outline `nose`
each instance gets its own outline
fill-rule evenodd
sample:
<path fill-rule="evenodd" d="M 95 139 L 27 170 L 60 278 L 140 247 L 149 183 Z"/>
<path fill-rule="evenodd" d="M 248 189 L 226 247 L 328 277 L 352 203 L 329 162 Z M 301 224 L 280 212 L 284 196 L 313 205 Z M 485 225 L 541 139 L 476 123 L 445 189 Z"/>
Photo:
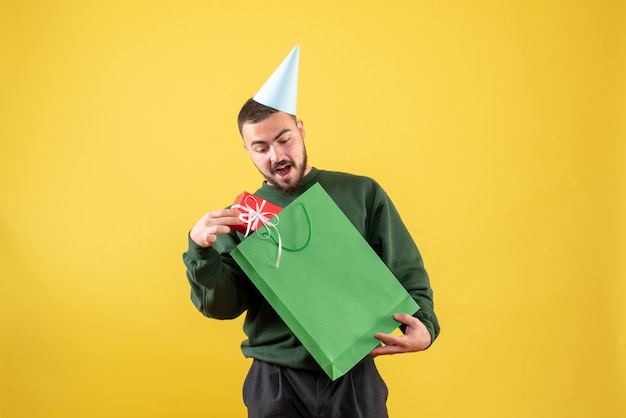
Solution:
<path fill-rule="evenodd" d="M 284 154 L 282 150 L 276 146 L 272 145 L 270 148 L 269 153 L 270 161 L 273 163 L 280 161 L 283 157 Z"/>

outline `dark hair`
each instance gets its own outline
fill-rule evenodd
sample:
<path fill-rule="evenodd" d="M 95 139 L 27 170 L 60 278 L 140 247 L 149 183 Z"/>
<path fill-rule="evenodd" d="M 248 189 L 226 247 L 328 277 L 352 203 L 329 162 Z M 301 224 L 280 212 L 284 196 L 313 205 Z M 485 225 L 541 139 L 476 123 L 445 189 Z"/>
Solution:
<path fill-rule="evenodd" d="M 238 125 L 240 134 L 242 133 L 243 125 L 246 123 L 257 123 L 262 121 L 269 117 L 273 114 L 279 112 L 279 110 L 273 108 L 262 104 L 257 102 L 250 98 L 246 102 L 241 109 L 238 116 Z M 289 115 L 292 116 L 296 121 L 296 117 L 293 115 Z"/>

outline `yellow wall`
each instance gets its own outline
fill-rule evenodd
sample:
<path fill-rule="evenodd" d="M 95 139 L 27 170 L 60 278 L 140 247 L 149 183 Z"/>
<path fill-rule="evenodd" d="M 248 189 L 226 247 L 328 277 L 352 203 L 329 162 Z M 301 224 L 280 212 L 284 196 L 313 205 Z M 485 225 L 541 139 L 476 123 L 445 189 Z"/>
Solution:
<path fill-rule="evenodd" d="M 261 179 L 239 143 L 235 114 L 297 42 L 301 45 L 299 111 L 307 129 L 310 161 L 317 167 L 367 174 L 379 180 L 396 202 L 423 253 L 432 280 L 443 331 L 437 343 L 426 353 L 379 359 L 391 392 L 389 406 L 393 417 L 626 417 L 626 305 L 624 161 L 625 122 L 624 7 L 620 1 L 392 1 L 253 2 L 231 1 L 6 1 L 1 2 L 0 177 L 0 417 L 239 417 L 245 414 L 239 391 L 249 363 L 240 353 L 241 320 L 221 322 L 204 319 L 192 306 L 181 260 L 188 229 L 205 211 L 226 205 L 242 190 L 255 190 Z"/>

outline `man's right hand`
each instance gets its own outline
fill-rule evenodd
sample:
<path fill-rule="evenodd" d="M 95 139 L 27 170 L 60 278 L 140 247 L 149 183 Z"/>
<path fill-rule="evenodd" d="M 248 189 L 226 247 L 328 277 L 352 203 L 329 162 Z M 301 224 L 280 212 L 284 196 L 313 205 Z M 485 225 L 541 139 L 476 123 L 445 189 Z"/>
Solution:
<path fill-rule="evenodd" d="M 238 216 L 242 213 L 233 209 L 223 209 L 210 212 L 205 215 L 195 224 L 190 233 L 190 237 L 195 243 L 201 247 L 208 248 L 216 241 L 218 234 L 228 234 L 231 230 L 230 225 L 240 225 L 244 223 Z"/>

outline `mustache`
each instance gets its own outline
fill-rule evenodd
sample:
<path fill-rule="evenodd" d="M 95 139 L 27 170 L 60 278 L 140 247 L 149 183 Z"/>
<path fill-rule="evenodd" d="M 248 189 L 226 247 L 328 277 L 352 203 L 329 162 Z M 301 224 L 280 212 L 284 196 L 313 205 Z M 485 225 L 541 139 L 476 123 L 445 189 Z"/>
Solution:
<path fill-rule="evenodd" d="M 271 167 L 270 166 L 272 172 L 281 167 L 283 167 L 287 165 L 290 165 L 295 167 L 295 164 L 290 160 L 282 160 L 272 164 Z"/>

